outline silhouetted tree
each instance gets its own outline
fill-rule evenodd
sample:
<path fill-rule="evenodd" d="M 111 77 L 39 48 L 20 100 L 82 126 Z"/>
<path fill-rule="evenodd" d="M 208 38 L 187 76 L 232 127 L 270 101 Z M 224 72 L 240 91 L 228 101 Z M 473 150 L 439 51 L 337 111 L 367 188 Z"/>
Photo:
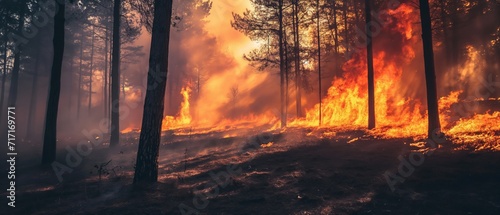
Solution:
<path fill-rule="evenodd" d="M 278 0 L 278 14 L 279 30 L 278 34 L 279 38 L 279 50 L 280 72 L 280 101 L 281 101 L 280 105 L 281 123 L 281 127 L 285 127 L 287 122 L 286 117 L 287 119 L 286 112 L 286 97 L 285 90 L 286 84 L 285 67 L 284 57 L 283 36 L 283 0 Z"/>
<path fill-rule="evenodd" d="M 46 113 L 44 139 L 42 159 L 42 164 L 48 164 L 54 161 L 56 156 L 57 126 L 57 121 L 61 82 L 61 74 L 64 49 L 64 45 L 65 3 L 62 1 L 56 1 L 59 9 L 54 18 L 54 32 L 53 41 L 54 53 L 52 65 L 49 89 L 48 102 Z"/>
<path fill-rule="evenodd" d="M 302 117 L 301 109 L 302 111 L 302 85 L 301 87 L 302 79 L 301 61 L 300 50 L 300 39 L 299 24 L 300 26 L 299 19 L 299 0 L 292 0 L 292 15 L 294 46 L 295 71 L 296 96 L 296 113 L 297 117 Z"/>
<path fill-rule="evenodd" d="M 154 17 L 152 31 L 152 36 L 149 63 L 149 67 L 147 85 L 147 89 L 144 107 L 142 123 L 139 141 L 139 147 L 137 155 L 137 160 L 134 177 L 134 184 L 143 182 L 148 183 L 156 182 L 158 175 L 158 165 L 159 147 L 161 135 L 161 128 L 163 117 L 164 101 L 168 67 L 168 57 L 170 28 L 172 12 L 172 0 L 155 0 L 154 7 Z"/>
<path fill-rule="evenodd" d="M 419 0 L 421 21 L 422 31 L 422 35 L 424 54 L 425 73 L 427 94 L 428 114 L 428 138 L 432 138 L 434 134 L 439 133 L 441 128 L 439 119 L 438 104 L 437 93 L 436 78 L 434 64 L 434 58 L 432 38 L 432 33 L 430 11 L 429 4 L 428 0 Z"/>
<path fill-rule="evenodd" d="M 320 1 L 318 0 L 316 2 L 316 12 L 317 20 L 316 24 L 317 30 L 316 28 L 317 37 L 318 61 L 317 60 L 318 70 L 318 86 L 319 106 L 318 112 L 319 118 L 319 126 L 321 126 L 322 122 L 322 92 L 321 80 L 322 82 L 321 73 L 321 41 L 320 22 Z"/>
<path fill-rule="evenodd" d="M 367 57 L 368 79 L 368 110 L 369 108 L 368 117 L 368 128 L 371 129 L 375 127 L 375 109 L 374 86 L 374 78 L 373 59 L 372 42 L 373 44 L 370 26 L 371 22 L 371 0 L 365 0 L 365 13 L 366 23 L 367 45 Z"/>
<path fill-rule="evenodd" d="M 119 143 L 120 130 L 119 129 L 119 117 L 120 77 L 120 71 L 119 73 L 120 65 L 120 21 L 121 13 L 120 15 L 121 4 L 121 0 L 114 0 L 113 19 L 113 33 L 112 60 L 111 83 L 111 127 L 111 131 L 110 146 L 117 146 Z"/>
<path fill-rule="evenodd" d="M 15 45 L 14 52 L 14 64 L 12 70 L 10 85 L 8 101 L 7 105 L 13 107 L 16 105 L 17 99 L 18 88 L 19 76 L 21 60 L 21 45 L 19 41 L 14 41 Z M 24 27 L 25 17 L 26 12 L 25 10 L 26 4 L 22 3 L 18 5 L 20 6 L 19 13 L 17 31 L 17 36 L 22 35 L 22 31 Z"/>

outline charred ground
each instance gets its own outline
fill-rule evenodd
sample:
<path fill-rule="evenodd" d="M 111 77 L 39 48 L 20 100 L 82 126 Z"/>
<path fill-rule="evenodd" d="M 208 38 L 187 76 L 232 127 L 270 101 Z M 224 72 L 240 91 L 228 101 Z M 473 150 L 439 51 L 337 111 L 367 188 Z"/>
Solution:
<path fill-rule="evenodd" d="M 72 173 L 63 174 L 64 180 L 59 183 L 52 169 L 41 170 L 37 167 L 28 165 L 38 156 L 33 155 L 21 157 L 16 201 L 18 214 L 182 214 L 180 208 L 191 208 L 202 214 L 498 214 L 500 210 L 500 155 L 498 151 L 465 149 L 461 144 L 448 142 L 438 149 L 430 149 L 412 139 L 382 139 L 374 137 L 363 130 L 347 130 L 340 132 L 324 129 L 289 128 L 282 131 L 271 130 L 264 132 L 267 128 L 259 128 L 242 134 L 242 130 L 228 129 L 224 132 L 212 131 L 181 130 L 165 132 L 161 148 L 159 162 L 159 183 L 145 187 L 132 187 L 132 182 L 138 134 L 134 132 L 124 135 L 123 142 L 128 142 L 119 149 L 111 150 L 104 146 L 95 148 Z M 409 154 L 418 151 L 427 153 L 424 162 L 409 176 L 392 191 L 383 175 L 387 170 L 396 173 L 401 162 L 397 157 L 402 156 L 407 160 Z M 214 176 L 227 173 L 229 167 L 236 170 L 223 186 L 217 184 L 218 193 L 214 188 Z M 199 199 L 200 194 L 209 195 L 205 202 Z M 64 162 L 64 157 L 58 161 Z"/>

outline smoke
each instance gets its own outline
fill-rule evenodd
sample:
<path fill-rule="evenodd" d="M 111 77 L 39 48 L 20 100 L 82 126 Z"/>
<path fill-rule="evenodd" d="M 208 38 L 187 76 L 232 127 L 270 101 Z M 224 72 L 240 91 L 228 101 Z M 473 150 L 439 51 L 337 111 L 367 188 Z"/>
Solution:
<path fill-rule="evenodd" d="M 169 58 L 169 66 L 165 99 L 165 108 L 164 115 L 176 117 L 179 113 L 183 98 L 180 93 L 183 87 L 191 87 L 191 112 L 194 124 L 215 124 L 221 120 L 244 116 L 264 114 L 278 105 L 276 97 L 278 76 L 272 73 L 260 72 L 253 68 L 243 59 L 243 54 L 259 46 L 257 42 L 252 41 L 244 35 L 231 27 L 230 22 L 231 12 L 240 13 L 251 6 L 249 1 L 239 2 L 225 1 L 214 1 L 211 9 L 208 15 L 202 4 L 192 4 L 199 1 L 174 1 L 174 24 L 171 28 Z M 148 68 L 147 56 L 140 60 L 132 79 L 135 89 L 140 89 L 142 82 L 141 76 L 145 77 L 147 72 L 144 68 Z M 140 109 L 134 115 L 122 120 L 123 128 L 139 128 L 141 119 Z M 142 33 L 133 46 L 144 46 L 144 52 L 149 53 L 151 35 L 144 28 Z M 144 100 L 145 92 L 140 92 L 140 99 Z"/>

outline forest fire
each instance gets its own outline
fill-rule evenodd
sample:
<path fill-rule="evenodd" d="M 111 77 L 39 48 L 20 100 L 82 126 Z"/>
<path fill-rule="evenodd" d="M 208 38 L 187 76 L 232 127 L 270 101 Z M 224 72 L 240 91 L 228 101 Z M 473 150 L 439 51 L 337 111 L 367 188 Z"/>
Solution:
<path fill-rule="evenodd" d="M 398 7 L 387 11 L 388 20 L 385 29 L 392 38 L 398 38 L 399 49 L 392 48 L 389 52 L 382 47 L 374 52 L 375 87 L 376 128 L 370 131 L 374 136 L 385 138 L 408 138 L 421 139 L 425 137 L 427 128 L 427 113 L 423 102 L 418 98 L 405 96 L 406 87 L 404 83 L 409 81 L 404 71 L 416 69 L 403 66 L 415 60 L 416 54 L 421 54 L 419 38 L 415 36 L 419 32 L 414 29 L 415 24 L 419 21 L 418 9 L 407 4 L 402 4 Z M 366 59 L 363 52 L 359 52 L 342 66 L 343 76 L 335 78 L 322 101 L 322 123 L 320 128 L 337 128 L 364 129 L 368 120 L 368 115 L 366 71 Z M 467 141 L 458 141 L 463 143 L 500 141 L 495 132 L 499 130 L 499 110 L 488 110 L 483 113 L 457 113 L 452 107 L 459 105 L 464 101 L 465 96 L 459 82 L 447 86 L 454 91 L 439 99 L 439 110 L 443 132 L 453 138 L 463 140 L 468 133 Z M 192 117 L 192 111 L 201 107 L 192 107 L 190 100 L 191 89 L 188 84 L 181 89 L 182 100 L 178 114 L 174 116 L 165 116 L 162 123 L 162 131 L 191 128 L 190 133 L 231 130 L 229 129 L 269 125 L 274 129 L 279 127 L 278 113 L 270 113 L 241 115 L 236 118 L 212 118 L 210 112 L 197 113 L 197 118 Z M 478 50 L 468 45 L 467 50 L 467 59 L 464 64 L 445 75 L 457 77 L 462 81 L 470 79 L 472 74 L 483 69 L 484 63 Z M 293 119 L 288 126 L 297 127 L 318 128 L 319 116 L 319 105 L 317 104 L 306 111 L 305 117 Z M 314 42 L 313 34 L 304 40 L 309 43 Z M 138 129 L 128 128 L 121 132 L 125 133 Z M 313 65 L 309 62 L 308 69 L 313 69 Z M 489 135 L 473 135 L 485 132 Z M 473 98 L 478 101 L 483 98 Z"/>
<path fill-rule="evenodd" d="M 418 11 L 413 7 L 402 3 L 398 8 L 387 12 L 396 23 L 389 23 L 391 33 L 401 40 L 401 46 L 399 50 L 389 52 L 377 49 L 374 55 L 375 71 L 375 90 L 376 94 L 375 101 L 377 128 L 371 132 L 377 136 L 387 138 L 397 138 L 412 137 L 417 139 L 425 137 L 427 126 L 427 115 L 426 110 L 419 98 L 405 97 L 403 93 L 405 87 L 404 82 L 408 80 L 403 77 L 403 64 L 410 62 L 414 59 L 420 43 L 415 34 L 414 23 L 418 22 Z M 362 57 L 364 53 L 358 53 L 354 58 L 346 62 L 342 67 L 344 76 L 334 79 L 326 95 L 322 100 L 322 127 L 344 128 L 361 129 L 365 127 L 368 119 L 366 72 L 366 59 Z M 276 113 L 242 116 L 231 119 L 225 118 L 212 121 L 203 120 L 208 113 L 202 113 L 194 120 L 191 113 L 190 95 L 191 91 L 190 87 L 183 87 L 181 91 L 182 99 L 180 111 L 176 116 L 165 116 L 162 125 L 162 130 L 175 130 L 189 127 L 205 131 L 223 131 L 230 128 L 263 125 L 268 124 L 275 128 L 279 127 Z M 451 107 L 462 102 L 459 98 L 463 98 L 463 91 L 456 90 L 443 97 L 439 101 L 439 111 L 444 133 L 453 136 L 458 136 L 464 133 L 475 133 L 485 131 L 485 128 L 489 128 L 493 131 L 498 130 L 498 110 L 483 114 L 479 113 L 467 116 L 455 117 L 449 115 L 455 114 Z M 457 70 L 457 74 L 446 74 L 452 76 L 457 76 L 462 80 L 469 77 L 475 70 L 481 70 L 481 58 L 478 51 L 471 47 L 467 47 L 468 60 Z M 307 110 L 304 118 L 298 118 L 291 121 L 290 126 L 316 128 L 319 120 L 318 103 L 312 108 Z M 478 141 L 484 138 L 484 135 L 478 135 L 476 139 L 469 137 L 469 141 Z M 133 130 L 128 129 L 121 132 L 128 132 Z M 457 90 L 461 86 L 453 86 Z M 314 41 L 310 37 L 309 42 Z M 499 138 L 493 138 L 496 142 Z"/>

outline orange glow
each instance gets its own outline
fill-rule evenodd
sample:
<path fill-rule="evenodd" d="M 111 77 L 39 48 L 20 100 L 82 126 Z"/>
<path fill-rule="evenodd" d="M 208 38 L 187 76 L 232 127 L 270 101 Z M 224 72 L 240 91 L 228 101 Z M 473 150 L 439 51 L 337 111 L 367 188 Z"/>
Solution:
<path fill-rule="evenodd" d="M 165 116 L 162 123 L 162 130 L 173 130 L 176 135 L 209 133 L 215 131 L 225 131 L 224 138 L 234 137 L 242 133 L 238 129 L 249 129 L 258 127 L 267 130 L 280 129 L 279 112 L 269 110 L 271 106 L 278 106 L 279 87 L 275 87 L 279 80 L 272 72 L 257 72 L 240 56 L 259 46 L 259 42 L 252 41 L 243 34 L 229 27 L 231 12 L 239 13 L 252 6 L 247 2 L 241 5 L 228 0 L 215 1 L 205 29 L 209 35 L 214 37 L 219 49 L 217 59 L 200 67 L 206 78 L 192 97 L 190 86 L 184 86 L 181 91 L 183 99 L 179 113 L 175 116 Z M 375 76 L 375 108 L 376 128 L 367 132 L 377 138 L 412 138 L 421 142 L 427 135 L 427 108 L 424 100 L 412 95 L 405 95 L 406 90 L 415 77 L 405 77 L 409 68 L 421 74 L 423 68 L 410 68 L 412 62 L 423 60 L 416 57 L 422 55 L 422 45 L 418 25 L 419 21 L 419 10 L 413 6 L 402 4 L 397 8 L 386 12 L 393 20 L 382 30 L 388 34 L 396 45 L 389 47 L 374 47 L 373 57 Z M 466 49 L 467 61 L 448 71 L 444 71 L 443 79 L 450 80 L 443 84 L 442 89 L 450 89 L 438 102 L 442 131 L 456 142 L 467 144 L 490 143 L 494 145 L 476 147 L 500 150 L 500 139 L 496 133 L 500 130 L 500 111 L 489 111 L 483 114 L 474 109 L 466 116 L 455 113 L 454 106 L 461 105 L 465 102 L 480 102 L 493 99 L 472 97 L 470 90 L 460 88 L 464 82 L 470 83 L 469 87 L 482 88 L 481 81 L 476 77 L 482 77 L 486 65 L 480 51 L 469 45 Z M 303 118 L 289 119 L 288 126 L 313 128 L 308 135 L 317 135 L 330 138 L 347 129 L 366 129 L 368 122 L 368 104 L 366 54 L 365 49 L 361 50 L 342 65 L 343 75 L 333 79 L 331 85 L 322 99 L 322 127 L 329 131 L 318 129 L 319 116 L 318 109 L 320 104 L 310 105 Z M 315 31 L 313 26 L 302 30 L 308 31 L 301 38 L 301 47 L 315 48 Z M 315 59 L 303 59 L 302 64 L 308 70 L 314 72 L 317 66 Z M 188 41 L 186 46 L 192 49 L 203 45 L 197 36 Z M 190 60 L 193 64 L 207 57 L 203 54 L 193 54 Z M 256 113 L 248 112 L 259 106 L 259 102 L 268 109 Z M 305 95 L 302 100 L 305 105 L 309 101 L 315 101 Z M 373 40 L 383 41 L 388 39 L 380 35 Z M 267 101 L 258 100 L 261 95 L 266 95 Z M 353 138 L 348 143 L 355 143 L 360 138 Z M 130 127 L 122 132 L 134 131 Z M 261 147 L 272 146 L 272 142 Z M 417 86 L 423 90 L 426 86 Z M 386 41 L 386 45 L 394 45 Z M 139 94 L 130 98 L 140 97 Z"/>
<path fill-rule="evenodd" d="M 190 112 L 190 100 L 189 102 L 191 90 L 190 87 L 183 87 L 181 91 L 181 95 L 183 96 L 183 100 L 181 104 L 181 109 L 178 115 L 174 117 L 175 116 L 165 116 L 162 123 L 162 130 L 169 130 L 178 128 L 185 127 L 191 124 L 192 118 Z"/>
<path fill-rule="evenodd" d="M 423 108 L 421 103 L 418 101 L 402 97 L 398 85 L 401 81 L 403 69 L 399 64 L 401 60 L 393 54 L 389 54 L 384 51 L 377 50 L 374 52 L 375 86 L 375 97 L 376 119 L 379 133 L 389 137 L 408 136 L 423 135 L 426 130 L 426 118 L 422 113 Z M 365 127 L 368 121 L 367 86 L 367 80 L 366 57 L 361 55 L 353 58 L 346 62 L 342 67 L 345 75 L 341 78 L 335 79 L 332 84 L 322 102 L 322 125 L 328 127 Z M 398 23 L 393 31 L 400 32 L 405 45 L 400 52 L 403 53 L 404 61 L 410 61 L 416 56 L 413 47 L 417 45 L 418 40 L 412 37 L 413 31 L 412 25 L 415 20 L 416 14 L 413 8 L 404 4 L 394 11 L 389 11 L 389 14 L 397 17 Z M 307 111 L 305 119 L 296 119 L 290 124 L 294 126 L 317 126 L 319 119 L 318 111 L 319 105 L 315 105 L 313 109 Z"/>
<path fill-rule="evenodd" d="M 427 113 L 426 108 L 418 99 L 402 98 L 398 85 L 402 80 L 402 66 L 397 57 L 390 55 L 382 50 L 375 50 L 374 55 L 375 83 L 375 103 L 377 128 L 369 132 L 375 136 L 385 138 L 411 137 L 416 139 L 425 138 L 427 130 Z M 365 128 L 368 122 L 367 85 L 366 57 L 363 55 L 355 57 L 343 64 L 344 76 L 334 80 L 322 102 L 322 126 L 340 129 L 350 128 L 354 129 Z M 459 97 L 464 91 L 453 91 L 449 95 L 439 99 L 439 109 L 441 125 L 445 133 L 462 139 L 466 138 L 461 134 L 468 133 L 492 132 L 500 130 L 500 112 L 481 114 L 476 114 L 471 118 L 460 118 L 457 122 L 453 122 L 451 118 L 452 113 L 451 106 L 460 102 Z M 400 56 L 404 57 L 403 62 L 409 62 L 415 58 L 415 48 L 422 45 L 414 33 L 414 26 L 418 19 L 418 12 L 413 7 L 403 4 L 399 8 L 387 12 L 398 20 L 393 31 L 399 32 L 404 41 Z M 482 70 L 484 61 L 480 58 L 479 52 L 472 47 L 468 47 L 468 60 L 458 70 L 458 76 L 461 81 L 474 79 L 474 73 Z M 307 111 L 305 118 L 295 120 L 289 125 L 294 126 L 317 127 L 319 121 L 318 110 L 319 106 L 317 103 L 313 108 Z M 469 142 L 479 141 L 492 136 L 475 135 L 467 137 Z M 493 139 L 499 144 L 500 138 Z M 480 98 L 475 100 L 485 100 Z"/>

